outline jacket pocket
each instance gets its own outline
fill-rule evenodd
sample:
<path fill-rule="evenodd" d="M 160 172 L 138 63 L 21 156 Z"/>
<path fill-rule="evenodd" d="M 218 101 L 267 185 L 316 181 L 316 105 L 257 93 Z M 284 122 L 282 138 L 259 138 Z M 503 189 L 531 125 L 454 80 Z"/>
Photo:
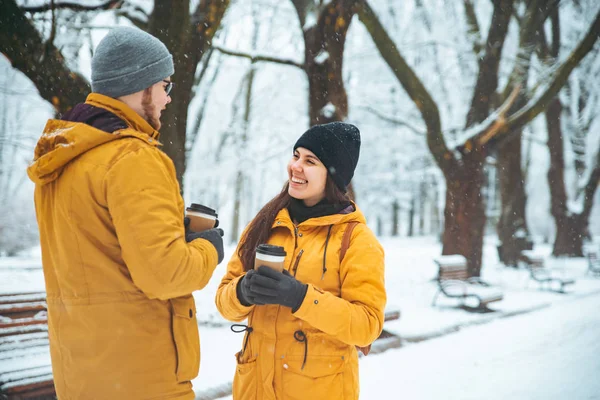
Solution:
<path fill-rule="evenodd" d="M 309 356 L 304 364 L 303 356 L 288 356 L 283 361 L 282 385 L 283 391 L 283 399 L 290 400 L 320 399 L 335 400 L 344 400 L 344 371 L 346 364 L 343 356 Z"/>
<path fill-rule="evenodd" d="M 257 370 L 256 372 L 257 365 L 256 358 L 244 363 L 237 363 L 232 388 L 233 399 L 240 400 L 253 400 L 257 399 Z M 242 358 L 240 353 L 236 354 L 236 360 Z"/>
<path fill-rule="evenodd" d="M 172 307 L 172 331 L 175 344 L 177 360 L 176 374 L 178 382 L 183 382 L 188 381 L 196 377 L 199 371 L 200 357 L 199 335 L 196 314 L 195 303 L 192 295 L 190 295 L 169 300 Z"/>

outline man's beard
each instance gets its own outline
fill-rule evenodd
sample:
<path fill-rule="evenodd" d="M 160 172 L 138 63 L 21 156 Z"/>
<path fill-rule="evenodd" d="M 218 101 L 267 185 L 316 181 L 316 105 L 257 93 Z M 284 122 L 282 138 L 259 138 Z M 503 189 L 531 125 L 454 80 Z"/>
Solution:
<path fill-rule="evenodd" d="M 144 114 L 144 118 L 155 130 L 159 130 L 161 126 L 160 120 L 155 116 L 156 114 L 155 112 L 156 108 L 152 101 L 152 88 L 148 88 L 144 90 L 142 100 L 142 107 Z"/>

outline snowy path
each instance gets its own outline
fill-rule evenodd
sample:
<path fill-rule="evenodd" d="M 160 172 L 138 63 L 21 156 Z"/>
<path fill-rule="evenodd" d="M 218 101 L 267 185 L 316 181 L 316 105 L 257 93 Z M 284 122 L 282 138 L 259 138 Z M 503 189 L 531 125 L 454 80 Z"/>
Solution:
<path fill-rule="evenodd" d="M 560 399 L 600 399 L 600 294 L 564 302 L 544 310 L 516 317 L 498 320 L 485 325 L 469 328 L 448 336 L 390 351 L 378 356 L 361 360 L 361 399 L 499 399 L 524 400 L 543 399 L 547 400 Z"/>

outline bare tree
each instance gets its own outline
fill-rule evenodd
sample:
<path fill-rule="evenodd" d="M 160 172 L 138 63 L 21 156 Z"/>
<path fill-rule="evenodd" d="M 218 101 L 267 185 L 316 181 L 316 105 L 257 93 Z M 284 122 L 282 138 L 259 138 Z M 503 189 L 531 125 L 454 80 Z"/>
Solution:
<path fill-rule="evenodd" d="M 443 240 L 443 254 L 462 254 L 468 259 L 470 275 L 480 276 L 484 226 L 486 219 L 481 190 L 484 182 L 483 167 L 486 154 L 504 140 L 508 140 L 521 128 L 544 110 L 563 85 L 573 69 L 594 46 L 600 26 L 600 13 L 595 19 L 588 31 L 577 47 L 558 68 L 541 94 L 520 108 L 507 115 L 521 89 L 517 85 L 497 112 L 490 113 L 493 98 L 496 92 L 502 45 L 513 8 L 512 0 L 498 0 L 494 2 L 494 11 L 487 38 L 484 55 L 479 64 L 479 73 L 466 123 L 466 140 L 453 151 L 448 147 L 442 134 L 438 106 L 413 70 L 407 63 L 366 0 L 359 0 L 358 16 L 369 32 L 380 53 L 420 112 L 427 128 L 427 144 L 437 164 L 443 172 L 446 182 L 445 226 Z"/>
<path fill-rule="evenodd" d="M 59 113 L 66 111 L 79 102 L 83 101 L 90 90 L 89 83 L 80 75 L 68 68 L 62 53 L 53 44 L 56 31 L 52 29 L 49 40 L 44 39 L 25 14 L 52 11 L 53 16 L 59 8 L 80 12 L 87 12 L 114 9 L 117 14 L 128 18 L 139 27 L 148 31 L 165 43 L 174 57 L 175 71 L 173 79 L 177 84 L 177 93 L 173 96 L 171 105 L 163 115 L 163 127 L 160 132 L 164 150 L 174 162 L 181 188 L 183 188 L 183 176 L 186 165 L 185 152 L 188 107 L 192 98 L 194 78 L 199 61 L 210 47 L 212 39 L 219 28 L 224 14 L 229 4 L 229 0 L 201 0 L 195 9 L 191 10 L 189 1 L 155 0 L 152 14 L 141 19 L 137 17 L 144 12 L 137 8 L 135 15 L 127 11 L 136 7 L 123 0 L 108 0 L 97 6 L 88 6 L 72 2 L 57 5 L 53 2 L 40 6 L 19 8 L 14 0 L 8 0 L 0 2 L 0 49 L 12 62 L 14 67 L 25 73 L 36 85 L 42 97 L 51 103 Z"/>
<path fill-rule="evenodd" d="M 90 90 L 90 85 L 84 77 L 68 68 L 65 60 L 60 50 L 56 48 L 53 42 L 55 38 L 53 33 L 46 41 L 26 16 L 26 12 L 40 12 L 45 10 L 39 7 L 29 10 L 19 8 L 15 0 L 3 0 L 0 4 L 0 50 L 11 62 L 13 67 L 24 73 L 38 88 L 40 96 L 52 104 L 59 113 L 65 112 L 76 104 L 83 101 Z M 110 8 L 119 2 L 112 0 L 99 7 L 99 9 Z"/>
<path fill-rule="evenodd" d="M 501 202 L 500 217 L 497 227 L 498 238 L 501 244 L 499 248 L 501 259 L 506 265 L 516 265 L 521 251 L 528 247 L 530 242 L 525 210 L 526 206 L 525 179 L 522 166 L 522 127 L 519 127 L 497 146 L 497 171 L 500 185 Z M 542 4 L 534 1 L 526 4 L 525 12 L 521 16 L 514 12 L 520 28 L 519 35 L 519 48 L 514 65 L 506 86 L 500 95 L 503 102 L 517 85 L 527 86 L 532 56 L 536 47 L 536 37 L 543 28 L 544 22 L 550 13 L 558 9 L 557 1 L 547 1 Z M 528 102 L 527 91 L 521 90 L 509 114 L 523 107 Z"/>
<path fill-rule="evenodd" d="M 581 187 L 576 187 L 573 194 L 582 206 L 577 209 L 569 205 L 565 177 L 565 137 L 569 136 L 576 140 L 586 140 L 581 138 L 590 127 L 592 123 L 584 118 L 579 118 L 575 121 L 571 120 L 571 131 L 565 134 L 561 120 L 561 116 L 573 117 L 565 109 L 559 97 L 555 96 L 551 101 L 545 115 L 548 133 L 548 146 L 550 154 L 550 167 L 547 174 L 551 195 L 551 213 L 555 221 L 556 229 L 556 235 L 553 250 L 553 256 L 567 255 L 579 257 L 583 256 L 583 241 L 588 235 L 589 219 L 592 209 L 594 196 L 600 182 L 600 152 L 597 148 L 589 151 L 596 151 L 596 156 L 588 167 L 590 171 L 586 181 L 581 183 Z M 552 25 L 552 38 L 549 44 L 543 32 L 540 36 L 541 58 L 548 64 L 552 64 L 558 59 L 560 47 L 560 26 L 558 9 L 551 15 Z M 584 158 L 585 149 L 574 147 L 575 156 L 574 165 L 580 177 L 586 169 Z M 582 111 L 588 101 L 594 102 L 585 88 L 575 100 L 575 111 Z M 579 179 L 575 179 L 577 186 Z"/>

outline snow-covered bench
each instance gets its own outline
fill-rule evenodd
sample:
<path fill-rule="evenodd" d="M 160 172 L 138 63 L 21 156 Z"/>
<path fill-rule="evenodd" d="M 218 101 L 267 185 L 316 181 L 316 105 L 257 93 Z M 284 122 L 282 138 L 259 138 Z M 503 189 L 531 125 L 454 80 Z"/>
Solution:
<path fill-rule="evenodd" d="M 486 283 L 477 277 L 469 277 L 466 258 L 461 255 L 448 255 L 435 258 L 434 261 L 439 267 L 437 281 L 439 285 L 431 305 L 435 306 L 439 293 L 451 298 L 456 298 L 461 300 L 464 307 L 467 299 L 476 299 L 478 303 L 475 309 L 487 309 L 488 304 L 503 299 L 503 292 L 491 287 Z"/>
<path fill-rule="evenodd" d="M 539 283 L 542 289 L 547 288 L 551 290 L 555 290 L 556 285 L 560 286 L 559 292 L 564 292 L 564 287 L 575 283 L 574 279 L 555 276 L 552 275 L 551 271 L 545 268 L 544 261 L 544 256 L 532 250 L 526 250 L 521 252 L 519 260 L 526 265 L 530 272 L 530 279 Z"/>
<path fill-rule="evenodd" d="M 55 398 L 55 392 L 50 361 L 45 293 L 23 293 L 19 294 L 0 294 L 0 399 L 50 399 Z"/>

